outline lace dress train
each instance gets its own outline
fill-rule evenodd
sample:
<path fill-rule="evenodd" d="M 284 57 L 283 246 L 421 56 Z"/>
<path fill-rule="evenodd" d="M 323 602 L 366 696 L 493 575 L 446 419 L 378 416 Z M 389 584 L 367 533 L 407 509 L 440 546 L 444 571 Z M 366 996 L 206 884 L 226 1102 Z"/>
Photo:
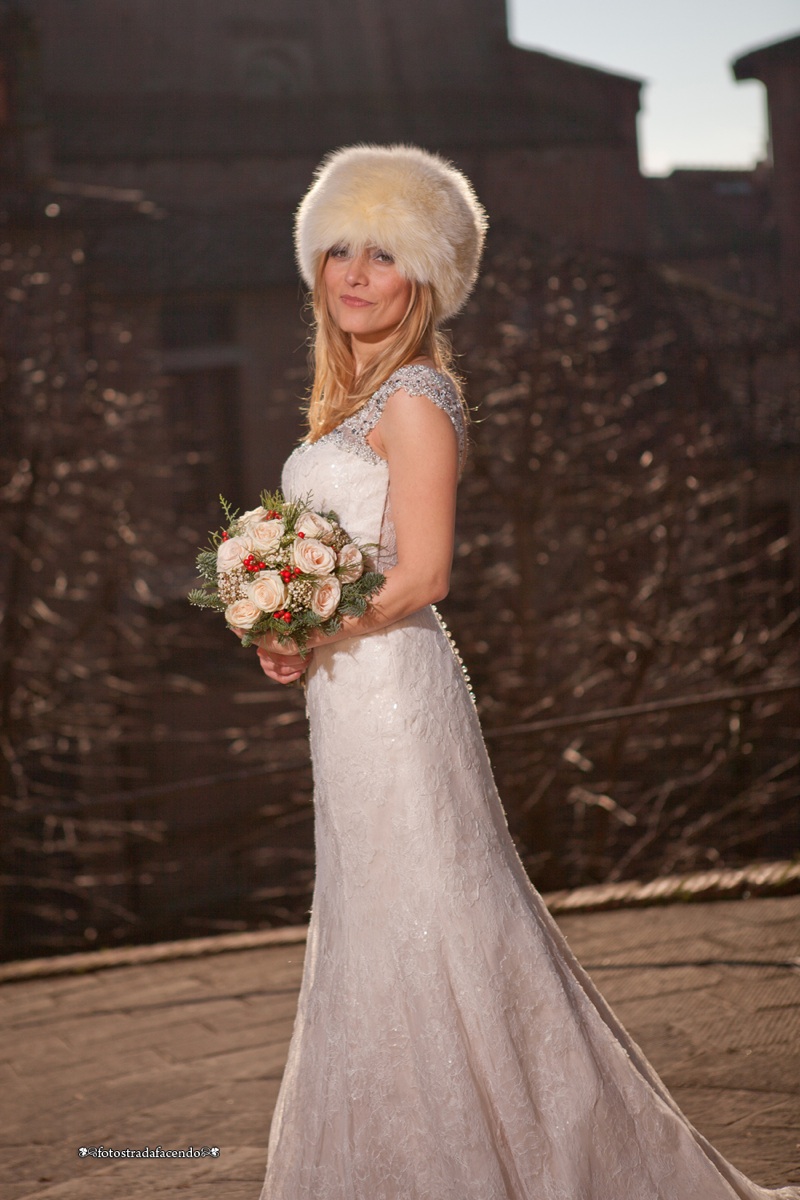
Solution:
<path fill-rule="evenodd" d="M 313 768 L 317 870 L 296 1020 L 270 1131 L 264 1200 L 800 1200 L 800 1188 L 766 1189 L 755 1184 L 724 1159 L 685 1118 L 656 1073 L 576 960 L 520 863 L 498 798 L 473 699 L 454 646 L 435 609 L 429 606 L 382 630 L 315 650 L 306 680 Z M 395 390 L 427 395 L 452 418 L 464 448 L 459 406 L 447 380 L 425 366 L 402 367 L 358 414 L 312 445 L 302 445 L 287 459 L 281 484 L 287 495 L 310 495 L 314 507 L 334 509 L 353 537 L 383 545 L 381 566 L 394 562 L 387 465 L 364 440 Z"/>

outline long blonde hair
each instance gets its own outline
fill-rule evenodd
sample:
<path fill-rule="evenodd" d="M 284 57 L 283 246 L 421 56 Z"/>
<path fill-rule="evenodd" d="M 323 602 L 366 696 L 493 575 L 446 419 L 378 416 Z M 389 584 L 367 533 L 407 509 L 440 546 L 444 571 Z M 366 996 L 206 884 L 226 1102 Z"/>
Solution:
<path fill-rule="evenodd" d="M 357 377 L 349 335 L 337 325 L 329 310 L 324 280 L 324 271 L 329 252 L 319 255 L 311 304 L 314 322 L 310 360 L 313 371 L 313 383 L 305 410 L 309 429 L 303 440 L 313 443 L 363 406 L 375 391 L 399 368 L 423 356 L 430 358 L 437 369 L 452 380 L 464 409 L 465 423 L 469 421 L 469 413 L 453 363 L 453 351 L 448 338 L 436 328 L 434 291 L 431 285 L 412 281 L 409 304 L 386 348 L 375 356 Z"/>

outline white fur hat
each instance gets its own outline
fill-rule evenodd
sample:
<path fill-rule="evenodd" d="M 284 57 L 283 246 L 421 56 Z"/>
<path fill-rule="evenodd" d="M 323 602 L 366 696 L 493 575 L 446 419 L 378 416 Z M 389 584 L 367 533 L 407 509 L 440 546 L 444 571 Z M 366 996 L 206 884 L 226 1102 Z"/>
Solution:
<path fill-rule="evenodd" d="M 466 176 L 443 157 L 411 145 L 360 144 L 333 151 L 319 164 L 311 186 L 297 209 L 295 221 L 295 249 L 299 269 L 308 288 L 313 289 L 318 256 L 341 242 L 357 252 L 374 244 L 393 256 L 397 268 L 405 277 L 434 286 L 437 322 L 449 319 L 464 305 L 475 284 L 487 225 L 487 216 Z"/>

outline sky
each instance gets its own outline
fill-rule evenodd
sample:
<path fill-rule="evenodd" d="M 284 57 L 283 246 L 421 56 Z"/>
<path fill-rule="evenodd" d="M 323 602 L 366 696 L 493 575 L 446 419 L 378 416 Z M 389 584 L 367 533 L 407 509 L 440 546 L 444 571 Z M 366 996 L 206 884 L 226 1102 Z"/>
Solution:
<path fill-rule="evenodd" d="M 758 81 L 735 82 L 730 63 L 748 50 L 800 34 L 800 0 L 603 0 L 507 0 L 509 33 L 514 43 L 643 80 L 638 126 L 640 168 L 645 175 L 667 175 L 676 167 L 722 167 L 749 168 L 767 156 L 768 124 L 765 87 Z"/>

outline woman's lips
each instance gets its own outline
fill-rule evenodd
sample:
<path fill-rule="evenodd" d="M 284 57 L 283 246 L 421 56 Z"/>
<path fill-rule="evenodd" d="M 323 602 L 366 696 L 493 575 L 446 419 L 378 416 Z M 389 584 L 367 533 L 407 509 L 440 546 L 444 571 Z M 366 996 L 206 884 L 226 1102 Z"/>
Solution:
<path fill-rule="evenodd" d="M 371 306 L 373 302 L 348 295 L 343 295 L 340 297 L 342 302 L 351 307 L 364 307 Z"/>

